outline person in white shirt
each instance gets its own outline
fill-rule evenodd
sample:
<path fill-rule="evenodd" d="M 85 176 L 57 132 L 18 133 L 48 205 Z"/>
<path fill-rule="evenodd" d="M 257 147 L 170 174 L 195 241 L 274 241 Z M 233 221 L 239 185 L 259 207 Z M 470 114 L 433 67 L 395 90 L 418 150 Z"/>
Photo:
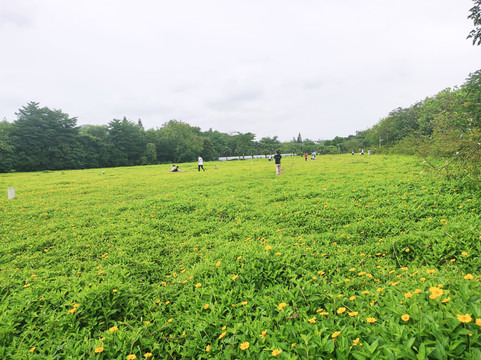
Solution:
<path fill-rule="evenodd" d="M 198 161 L 198 171 L 200 172 L 201 167 L 204 172 L 205 172 L 205 170 L 203 166 L 203 160 L 201 156 L 199 154 Z"/>

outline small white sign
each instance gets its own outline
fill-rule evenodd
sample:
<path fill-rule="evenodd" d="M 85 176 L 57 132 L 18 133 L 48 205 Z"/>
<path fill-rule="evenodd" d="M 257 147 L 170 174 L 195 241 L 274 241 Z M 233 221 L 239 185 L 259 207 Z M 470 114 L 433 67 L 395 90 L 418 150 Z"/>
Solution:
<path fill-rule="evenodd" d="M 9 199 L 14 199 L 15 197 L 15 190 L 12 186 L 12 188 L 8 188 L 8 199 L 11 200 Z"/>

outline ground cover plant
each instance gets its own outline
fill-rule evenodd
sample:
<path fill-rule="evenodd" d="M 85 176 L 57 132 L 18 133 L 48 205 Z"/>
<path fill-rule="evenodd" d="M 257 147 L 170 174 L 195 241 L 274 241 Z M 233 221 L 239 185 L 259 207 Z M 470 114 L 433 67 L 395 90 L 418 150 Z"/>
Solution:
<path fill-rule="evenodd" d="M 178 359 L 182 358 L 199 359 L 481 359 L 480 190 L 426 172 L 418 158 L 403 156 L 320 156 L 307 162 L 300 158 L 283 158 L 283 174 L 276 178 L 274 164 L 264 159 L 205 164 L 206 172 L 197 172 L 196 164 L 183 164 L 184 173 L 169 173 L 167 165 L 76 171 L 0 174 L 0 186 L 4 194 L 0 199 L 0 357 L 4 359 Z M 6 188 L 15 186 L 16 198 L 8 201 Z"/>

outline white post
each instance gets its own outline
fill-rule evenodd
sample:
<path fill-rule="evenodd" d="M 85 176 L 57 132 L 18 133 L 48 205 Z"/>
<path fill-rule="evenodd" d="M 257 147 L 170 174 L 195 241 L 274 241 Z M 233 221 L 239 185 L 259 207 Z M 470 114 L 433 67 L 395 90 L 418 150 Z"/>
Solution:
<path fill-rule="evenodd" d="M 14 199 L 15 197 L 15 190 L 12 186 L 12 188 L 8 188 L 8 199 L 11 200 L 9 199 Z"/>

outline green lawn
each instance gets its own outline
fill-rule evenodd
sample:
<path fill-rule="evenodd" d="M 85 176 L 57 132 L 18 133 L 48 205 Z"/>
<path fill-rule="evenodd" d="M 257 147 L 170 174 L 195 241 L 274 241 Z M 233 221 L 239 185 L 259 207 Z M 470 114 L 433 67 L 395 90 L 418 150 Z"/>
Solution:
<path fill-rule="evenodd" d="M 181 164 L 182 173 L 169 173 L 169 165 L 58 172 L 0 174 L 0 358 L 5 359 L 249 359 L 481 359 L 480 191 L 424 172 L 420 160 L 413 157 L 352 155 L 320 156 L 306 163 L 302 157 L 282 159 L 283 174 L 276 177 L 274 163 L 262 160 L 205 163 L 206 172 L 198 172 L 196 164 Z M 7 187 L 15 187 L 16 199 L 7 200 Z"/>

